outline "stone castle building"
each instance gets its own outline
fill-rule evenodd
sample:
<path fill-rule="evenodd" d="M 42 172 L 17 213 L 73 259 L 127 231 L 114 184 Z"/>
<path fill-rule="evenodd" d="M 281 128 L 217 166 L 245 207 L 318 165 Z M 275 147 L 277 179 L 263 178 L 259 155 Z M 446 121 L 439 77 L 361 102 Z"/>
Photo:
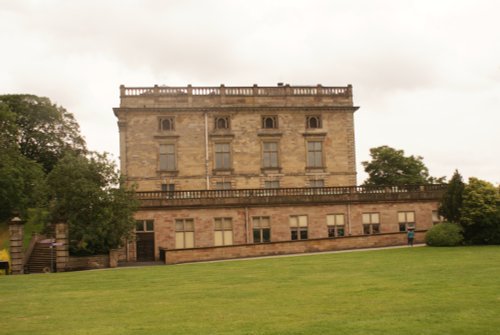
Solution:
<path fill-rule="evenodd" d="M 170 87 L 158 86 L 142 88 L 120 87 L 120 107 L 114 109 L 120 132 L 120 153 L 121 169 L 129 184 L 136 185 L 142 208 L 137 212 L 136 238 L 123 249 L 123 258 L 129 260 L 164 260 L 168 263 L 274 254 L 400 244 L 404 241 L 406 229 L 411 226 L 417 228 L 417 240 L 437 219 L 437 201 L 443 189 L 440 185 L 384 188 L 356 187 L 356 172 L 354 128 L 354 112 L 359 108 L 353 105 L 352 87 L 296 86 L 279 84 L 275 87 L 224 87 Z"/>

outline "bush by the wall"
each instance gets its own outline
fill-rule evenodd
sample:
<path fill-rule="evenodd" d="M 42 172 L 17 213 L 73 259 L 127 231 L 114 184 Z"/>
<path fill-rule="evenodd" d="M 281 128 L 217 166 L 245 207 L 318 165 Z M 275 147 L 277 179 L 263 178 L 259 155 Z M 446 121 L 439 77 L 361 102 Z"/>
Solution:
<path fill-rule="evenodd" d="M 462 229 L 459 225 L 447 222 L 443 222 L 432 227 L 426 234 L 425 240 L 427 245 L 432 246 L 455 246 L 460 245 L 463 241 Z"/>

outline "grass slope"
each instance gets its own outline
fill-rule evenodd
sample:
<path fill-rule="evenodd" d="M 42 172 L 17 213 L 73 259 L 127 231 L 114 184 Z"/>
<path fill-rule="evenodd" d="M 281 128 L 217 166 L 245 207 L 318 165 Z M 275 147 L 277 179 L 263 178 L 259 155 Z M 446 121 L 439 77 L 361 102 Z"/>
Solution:
<path fill-rule="evenodd" d="M 500 247 L 431 248 L 427 247 L 241 261 L 123 269 L 40 275 L 0 277 L 0 310 L 2 314 L 1 334 L 285 334 L 482 334 L 499 334 L 500 327 Z"/>

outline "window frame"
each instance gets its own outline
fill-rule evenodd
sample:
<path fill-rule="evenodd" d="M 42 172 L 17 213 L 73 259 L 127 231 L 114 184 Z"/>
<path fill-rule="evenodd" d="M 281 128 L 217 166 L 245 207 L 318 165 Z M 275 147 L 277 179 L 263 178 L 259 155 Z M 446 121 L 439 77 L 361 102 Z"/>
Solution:
<path fill-rule="evenodd" d="M 265 169 L 279 169 L 280 165 L 279 155 L 280 151 L 279 146 L 279 141 L 277 141 L 263 140 L 261 145 L 262 151 L 261 149 L 262 159 L 262 168 Z M 266 149 L 266 146 L 270 146 L 268 145 L 273 145 L 275 146 L 274 150 L 270 150 Z M 273 161 L 274 158 L 274 163 Z"/>
<path fill-rule="evenodd" d="M 158 149 L 158 170 L 160 171 L 173 172 L 177 172 L 177 147 L 176 143 L 160 143 Z M 172 147 L 173 152 L 169 152 L 168 147 Z M 162 148 L 167 148 L 166 152 L 162 152 Z M 163 159 L 165 160 L 163 164 Z M 166 165 L 165 167 L 162 165 Z M 170 158 L 170 163 L 169 161 Z"/>
<path fill-rule="evenodd" d="M 309 239 L 308 228 L 308 216 L 306 215 L 290 215 L 289 218 L 289 223 L 291 238 L 292 241 L 297 240 L 307 240 Z M 305 225 L 301 225 L 301 219 L 299 218 L 305 218 Z M 296 225 L 292 225 L 292 219 L 296 220 Z"/>
<path fill-rule="evenodd" d="M 324 156 L 324 141 L 316 139 L 306 140 L 306 167 L 309 169 L 321 169 L 325 167 Z M 320 149 L 314 148 L 310 149 L 311 144 L 316 147 L 316 143 L 320 145 Z M 316 163 L 319 157 L 319 164 Z M 311 154 L 313 156 L 311 159 Z"/>
<path fill-rule="evenodd" d="M 136 225 L 134 229 L 136 233 L 143 233 L 154 232 L 154 220 L 146 219 L 142 220 L 142 219 L 140 220 L 134 220 L 136 221 Z M 141 225 L 142 223 L 142 229 L 140 230 L 137 229 L 140 223 Z M 149 228 L 149 224 L 150 224 L 152 228 L 150 230 Z"/>
<path fill-rule="evenodd" d="M 195 226 L 193 218 L 179 218 L 174 220 L 175 240 L 175 249 L 184 249 L 195 248 Z M 178 236 L 182 236 L 182 242 L 183 240 L 182 246 L 178 246 Z M 190 246 L 187 246 L 188 235 L 191 240 Z M 192 227 L 186 227 L 186 223 L 190 223 Z M 180 224 L 182 224 L 182 229 L 178 229 Z"/>
<path fill-rule="evenodd" d="M 264 129 L 278 129 L 278 117 L 275 115 L 263 115 L 261 119 L 261 128 Z M 271 121 L 271 126 L 269 126 L 268 121 Z"/>
<path fill-rule="evenodd" d="M 322 120 L 321 115 L 307 115 L 306 118 L 306 129 L 322 129 Z M 313 122 L 315 122 L 315 126 L 313 126 Z"/>
<path fill-rule="evenodd" d="M 166 116 L 164 117 L 160 117 L 159 120 L 159 131 L 166 132 L 171 131 L 175 131 L 175 118 L 172 116 Z M 164 123 L 166 121 L 170 122 L 169 123 L 169 128 L 165 130 Z"/>
<path fill-rule="evenodd" d="M 345 214 L 343 213 L 334 213 L 330 214 L 327 214 L 326 219 L 328 233 L 328 237 L 330 238 L 337 237 L 341 237 L 345 236 L 345 231 L 346 227 L 345 220 Z M 333 218 L 330 221 L 329 218 Z M 342 220 L 339 219 L 341 216 Z M 339 233 L 341 230 L 342 234 Z M 338 221 L 342 221 L 341 223 Z"/>
<path fill-rule="evenodd" d="M 380 221 L 380 212 L 365 212 L 363 213 L 362 214 L 362 219 L 363 235 L 369 235 L 378 234 L 381 232 L 380 229 L 381 224 Z M 378 219 L 374 220 L 375 216 Z M 364 219 L 369 218 L 368 221 Z"/>
<path fill-rule="evenodd" d="M 409 228 L 416 229 L 416 215 L 415 211 L 398 211 L 398 218 L 399 232 L 407 232 Z M 413 216 L 413 220 L 408 220 L 408 214 L 412 214 L 410 215 Z M 403 220 L 402 216 L 404 216 Z"/>
<path fill-rule="evenodd" d="M 215 116 L 214 119 L 214 130 L 230 130 L 231 128 L 230 116 L 226 115 L 222 115 L 224 116 Z M 222 121 L 223 123 L 224 126 L 220 127 Z"/>
<path fill-rule="evenodd" d="M 214 170 L 231 170 L 232 168 L 232 146 L 231 142 L 214 142 Z M 224 145 L 228 147 L 227 151 L 220 151 L 217 149 Z M 223 166 L 219 166 L 218 162 L 221 161 Z M 227 164 L 224 163 L 227 161 Z"/>
<path fill-rule="evenodd" d="M 268 216 L 253 216 L 252 219 L 252 235 L 253 243 L 256 244 L 269 243 L 272 241 L 271 236 L 271 218 Z M 260 223 L 264 220 L 267 220 L 267 226 L 264 226 Z M 267 230 L 268 240 L 264 240 L 265 232 Z M 257 232 L 259 237 L 259 241 L 255 240 L 256 232 Z"/>
<path fill-rule="evenodd" d="M 219 246 L 234 245 L 234 235 L 232 217 L 215 217 L 214 220 L 214 246 Z M 223 232 L 220 234 L 221 238 L 222 244 L 217 244 L 217 238 L 218 232 Z M 230 236 L 230 242 L 226 243 L 227 236 Z M 217 228 L 217 221 L 220 220 L 221 225 Z M 230 226 L 228 229 L 226 226 L 226 222 L 229 222 Z M 231 231 L 230 235 L 226 235 L 227 231 Z"/>

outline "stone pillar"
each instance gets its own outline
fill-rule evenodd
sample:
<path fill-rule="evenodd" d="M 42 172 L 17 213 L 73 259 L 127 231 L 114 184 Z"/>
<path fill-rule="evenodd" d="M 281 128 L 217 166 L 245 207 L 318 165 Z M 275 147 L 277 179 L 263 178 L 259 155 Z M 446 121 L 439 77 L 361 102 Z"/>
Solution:
<path fill-rule="evenodd" d="M 24 266 L 23 262 L 24 258 L 24 249 L 23 245 L 24 235 L 24 222 L 16 215 L 9 223 L 10 248 L 11 268 L 11 274 L 24 274 Z"/>
<path fill-rule="evenodd" d="M 55 254 L 56 268 L 56 272 L 65 272 L 69 259 L 68 233 L 68 225 L 65 223 L 55 223 Z"/>

